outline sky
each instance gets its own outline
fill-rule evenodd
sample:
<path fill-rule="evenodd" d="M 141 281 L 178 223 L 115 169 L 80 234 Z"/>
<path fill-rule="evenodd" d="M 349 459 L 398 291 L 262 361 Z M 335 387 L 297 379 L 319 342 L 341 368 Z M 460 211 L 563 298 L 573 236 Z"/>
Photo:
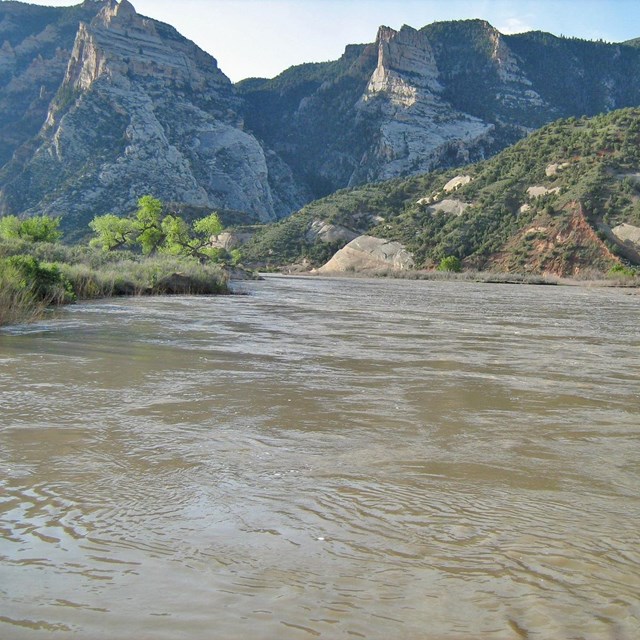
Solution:
<path fill-rule="evenodd" d="M 640 0 L 130 0 L 139 13 L 170 24 L 217 59 L 220 69 L 234 82 L 249 77 L 273 77 L 292 65 L 338 59 L 347 44 L 374 42 L 379 25 L 385 25 L 398 29 L 404 24 L 419 28 L 435 21 L 475 18 L 485 19 L 504 34 L 533 30 L 547 31 L 554 34 L 614 42 L 640 37 Z M 79 0 L 37 0 L 31 4 L 63 6 L 78 4 Z"/>

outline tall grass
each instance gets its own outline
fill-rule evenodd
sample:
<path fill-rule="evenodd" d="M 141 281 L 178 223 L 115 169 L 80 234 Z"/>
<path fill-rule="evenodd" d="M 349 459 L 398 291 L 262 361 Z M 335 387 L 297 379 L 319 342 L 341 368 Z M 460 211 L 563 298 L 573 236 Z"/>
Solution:
<path fill-rule="evenodd" d="M 193 260 L 179 259 L 172 256 L 159 256 L 140 260 L 125 259 L 117 262 L 105 264 L 97 268 L 81 263 L 60 265 L 62 273 L 69 281 L 79 300 L 124 295 L 189 294 L 215 294 L 228 293 L 228 277 L 219 265 L 203 265 Z"/>
<path fill-rule="evenodd" d="M 26 321 L 38 318 L 49 305 L 57 305 L 72 301 L 75 297 L 68 283 L 57 266 L 41 263 L 31 255 L 15 255 L 8 258 L 0 258 L 0 325 Z"/>
<path fill-rule="evenodd" d="M 228 276 L 224 268 L 216 264 L 201 264 L 195 259 L 164 255 L 146 257 L 130 252 L 105 252 L 84 246 L 67 246 L 57 243 L 32 243 L 18 239 L 9 241 L 0 241 L 0 326 L 33 320 L 39 317 L 48 306 L 73 301 L 127 295 L 188 294 L 229 294 Z"/>
<path fill-rule="evenodd" d="M 23 289 L 16 287 L 14 282 L 0 274 L 0 326 L 32 321 L 40 317 L 47 306 L 46 302 L 37 300 L 30 289 Z"/>

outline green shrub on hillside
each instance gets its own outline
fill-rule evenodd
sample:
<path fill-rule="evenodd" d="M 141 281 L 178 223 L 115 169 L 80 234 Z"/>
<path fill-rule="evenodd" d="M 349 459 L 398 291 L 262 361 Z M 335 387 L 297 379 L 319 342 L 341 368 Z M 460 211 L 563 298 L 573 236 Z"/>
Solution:
<path fill-rule="evenodd" d="M 458 273 L 462 272 L 462 264 L 459 258 L 455 256 L 447 256 L 441 260 L 437 268 L 438 271 Z"/>

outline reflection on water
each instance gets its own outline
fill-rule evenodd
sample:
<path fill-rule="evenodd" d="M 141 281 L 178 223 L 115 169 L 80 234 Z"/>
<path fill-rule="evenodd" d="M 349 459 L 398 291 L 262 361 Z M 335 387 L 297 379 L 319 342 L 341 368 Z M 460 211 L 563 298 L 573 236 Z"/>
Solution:
<path fill-rule="evenodd" d="M 638 295 L 622 291 L 468 284 L 273 278 L 246 286 L 252 295 L 228 298 L 135 299 L 79 305 L 40 325 L 0 332 L 0 638 L 316 638 L 607 638 L 640 638 L 640 320 Z"/>

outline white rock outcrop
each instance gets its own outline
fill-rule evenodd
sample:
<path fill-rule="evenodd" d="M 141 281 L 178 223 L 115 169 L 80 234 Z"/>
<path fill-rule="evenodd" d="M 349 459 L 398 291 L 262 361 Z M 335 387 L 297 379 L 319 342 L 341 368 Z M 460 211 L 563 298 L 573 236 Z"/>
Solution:
<path fill-rule="evenodd" d="M 629 244 L 636 250 L 640 251 L 640 227 L 624 223 L 613 228 L 612 232 L 616 237 L 619 240 L 624 244 Z"/>
<path fill-rule="evenodd" d="M 466 147 L 475 145 L 492 131 L 493 127 L 479 119 L 455 110 L 442 96 L 443 88 L 439 80 L 439 72 L 428 38 L 424 33 L 404 25 L 400 31 L 381 26 L 376 41 L 378 64 L 358 105 L 360 113 L 379 116 L 381 121 L 377 140 L 352 176 L 350 184 L 381 180 L 428 170 L 437 165 L 443 155 L 453 151 L 464 157 Z"/>
<path fill-rule="evenodd" d="M 561 163 L 554 163 L 550 164 L 546 167 L 545 172 L 546 176 L 549 177 L 556 175 L 561 172 L 565 169 L 570 166 L 570 162 L 565 162 Z"/>
<path fill-rule="evenodd" d="M 349 242 L 359 236 L 360 234 L 346 227 L 340 225 L 336 225 L 320 220 L 314 220 L 306 234 L 306 240 L 311 243 L 318 242 L 328 243 L 339 242 Z"/>
<path fill-rule="evenodd" d="M 445 199 L 435 203 L 428 208 L 431 211 L 435 213 L 442 212 L 450 215 L 461 216 L 470 205 L 459 200 L 453 199 Z"/>
<path fill-rule="evenodd" d="M 532 186 L 527 189 L 527 195 L 533 198 L 540 197 L 552 193 L 558 193 L 560 190 L 559 186 L 551 189 L 544 186 L 536 185 L 538 186 Z"/>
<path fill-rule="evenodd" d="M 472 181 L 472 177 L 468 175 L 460 175 L 456 176 L 450 180 L 444 185 L 443 190 L 448 193 L 454 191 L 463 186 L 468 184 Z"/>
<path fill-rule="evenodd" d="M 363 235 L 356 238 L 339 251 L 323 266 L 316 271 L 320 273 L 325 273 L 375 271 L 393 270 L 398 271 L 414 268 L 414 261 L 412 255 L 400 243 L 370 236 Z"/>

